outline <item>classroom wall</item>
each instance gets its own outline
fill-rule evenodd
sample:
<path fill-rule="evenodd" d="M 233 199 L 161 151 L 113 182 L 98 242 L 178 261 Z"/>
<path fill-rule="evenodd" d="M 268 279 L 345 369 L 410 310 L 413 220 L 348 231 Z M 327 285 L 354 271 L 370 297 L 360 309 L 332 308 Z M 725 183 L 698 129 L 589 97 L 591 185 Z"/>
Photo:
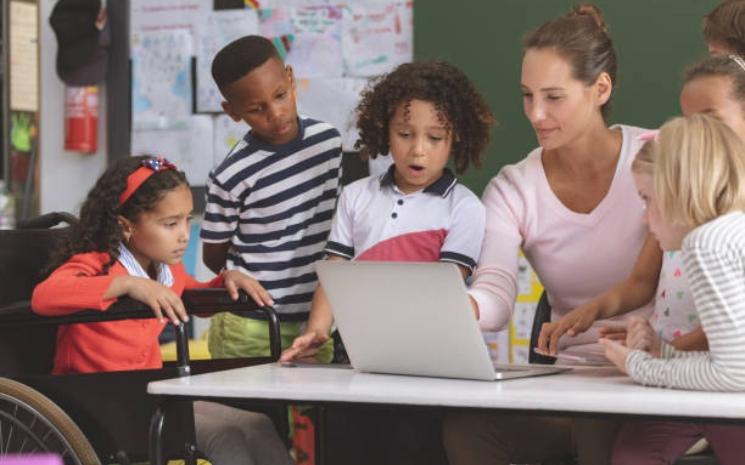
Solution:
<path fill-rule="evenodd" d="M 99 89 L 98 152 L 94 154 L 82 154 L 64 151 L 64 109 L 65 87 L 56 74 L 56 64 L 57 41 L 48 19 L 56 0 L 40 0 L 40 80 L 39 177 L 40 213 L 55 211 L 69 211 L 77 214 L 84 198 L 106 166 L 106 107 L 104 88 Z"/>
<path fill-rule="evenodd" d="M 551 17 L 562 14 L 578 2 L 565 0 L 514 0 L 451 2 L 444 0 L 422 0 L 416 2 L 414 20 L 414 58 L 440 58 L 448 60 L 465 70 L 487 98 L 500 124 L 493 132 L 493 138 L 482 169 L 468 173 L 461 180 L 479 194 L 502 165 L 518 161 L 537 145 L 532 129 L 523 115 L 520 89 L 521 37 Z M 602 9 L 619 57 L 619 73 L 610 121 L 646 127 L 656 127 L 678 112 L 678 99 L 684 67 L 707 53 L 701 30 L 702 17 L 719 2 L 714 0 L 599 0 L 594 3 Z"/>
<path fill-rule="evenodd" d="M 468 173 L 461 179 L 478 194 L 503 164 L 516 162 L 536 145 L 532 130 L 523 115 L 519 84 L 521 54 L 520 39 L 528 31 L 550 17 L 563 13 L 575 2 L 564 0 L 506 0 L 461 2 L 457 6 L 445 0 L 421 0 L 416 2 L 414 20 L 415 58 L 443 58 L 463 68 L 485 95 L 499 121 L 482 168 Z M 619 75 L 610 121 L 649 127 L 657 126 L 678 111 L 677 102 L 683 68 L 706 53 L 701 34 L 701 18 L 717 4 L 717 0 L 600 0 L 595 3 L 603 10 L 619 55 Z M 99 152 L 94 155 L 82 155 L 63 151 L 63 130 L 64 86 L 55 73 L 56 40 L 47 20 L 55 0 L 40 0 L 40 69 L 41 97 L 40 148 L 40 203 L 42 212 L 77 209 L 97 177 L 106 166 L 105 98 L 101 98 L 99 121 Z"/>

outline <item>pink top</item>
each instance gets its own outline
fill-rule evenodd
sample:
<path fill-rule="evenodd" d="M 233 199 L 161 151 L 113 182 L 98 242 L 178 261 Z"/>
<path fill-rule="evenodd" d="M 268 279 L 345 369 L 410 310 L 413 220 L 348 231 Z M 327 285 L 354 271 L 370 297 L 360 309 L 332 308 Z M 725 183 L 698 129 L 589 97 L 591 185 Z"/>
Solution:
<path fill-rule="evenodd" d="M 553 310 L 552 319 L 562 316 L 570 310 L 601 294 L 629 275 L 647 234 L 647 228 L 643 221 L 643 206 L 633 182 L 630 166 L 636 153 L 642 144 L 637 138 L 645 130 L 627 126 L 615 126 L 622 131 L 622 146 L 616 171 L 608 193 L 596 208 L 587 215 L 570 211 L 551 190 L 543 168 L 540 148 L 534 149 L 522 162 L 504 167 L 485 189 L 482 199 L 486 208 L 486 234 L 481 256 L 470 292 L 480 307 L 480 326 L 487 331 L 504 328 L 510 320 L 517 292 L 518 251 L 521 247 L 546 290 Z M 573 340 L 565 337 L 562 345 L 575 345 L 593 341 L 597 338 L 595 330 Z M 632 313 L 644 311 L 647 316 L 651 311 L 651 305 Z M 630 313 L 619 318 L 629 318 Z"/>

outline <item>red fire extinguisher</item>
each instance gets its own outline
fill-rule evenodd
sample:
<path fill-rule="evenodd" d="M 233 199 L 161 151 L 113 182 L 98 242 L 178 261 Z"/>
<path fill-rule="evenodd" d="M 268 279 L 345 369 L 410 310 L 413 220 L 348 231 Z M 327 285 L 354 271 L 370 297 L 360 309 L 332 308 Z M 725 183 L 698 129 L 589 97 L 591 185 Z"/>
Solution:
<path fill-rule="evenodd" d="M 95 153 L 97 149 L 98 100 L 98 87 L 94 86 L 84 87 L 67 87 L 65 105 L 65 150 L 86 153 Z"/>

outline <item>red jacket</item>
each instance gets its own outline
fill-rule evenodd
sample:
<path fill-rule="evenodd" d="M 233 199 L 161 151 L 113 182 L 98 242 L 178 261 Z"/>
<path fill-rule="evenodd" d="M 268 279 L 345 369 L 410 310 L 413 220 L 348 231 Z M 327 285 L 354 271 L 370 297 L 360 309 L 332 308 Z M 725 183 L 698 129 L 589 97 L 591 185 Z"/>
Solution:
<path fill-rule="evenodd" d="M 58 329 L 53 374 L 77 373 L 147 369 L 156 369 L 162 367 L 158 338 L 166 323 L 161 323 L 153 318 L 147 319 L 65 325 Z M 126 269 L 117 261 L 110 268 L 107 274 L 103 274 L 103 265 L 109 261 L 109 254 L 92 252 L 75 255 L 53 272 L 47 279 L 36 286 L 33 292 L 31 305 L 34 312 L 41 315 L 52 316 L 66 315 L 85 309 L 107 310 L 117 299 L 104 300 L 103 296 L 115 277 L 128 275 Z M 170 265 L 174 280 L 172 289 L 178 296 L 186 289 L 213 287 L 222 287 L 223 282 L 220 276 L 207 283 L 198 282 L 186 273 L 182 264 Z"/>

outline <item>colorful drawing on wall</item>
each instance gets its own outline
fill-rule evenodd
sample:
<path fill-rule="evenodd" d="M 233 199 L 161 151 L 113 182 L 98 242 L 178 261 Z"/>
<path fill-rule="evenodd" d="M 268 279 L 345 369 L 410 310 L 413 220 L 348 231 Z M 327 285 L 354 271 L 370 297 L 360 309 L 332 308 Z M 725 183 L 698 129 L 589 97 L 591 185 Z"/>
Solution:
<path fill-rule="evenodd" d="M 213 59 L 219 50 L 229 43 L 243 36 L 258 34 L 259 30 L 259 20 L 256 10 L 219 10 L 206 15 L 203 20 L 197 23 L 196 32 L 196 112 L 221 112 L 222 96 L 211 75 L 211 67 Z"/>
<path fill-rule="evenodd" d="M 292 7 L 282 7 L 262 10 L 260 16 L 260 30 L 262 35 L 273 38 L 275 43 L 279 42 L 282 46 L 280 50 L 286 54 L 286 63 L 292 67 L 297 78 L 341 77 L 343 73 L 342 50 L 342 10 L 339 6 L 325 5 L 324 6 Z"/>
<path fill-rule="evenodd" d="M 244 123 L 235 123 L 220 114 L 222 97 L 211 78 L 211 62 L 218 50 L 234 39 L 249 34 L 260 34 L 273 40 L 280 54 L 293 69 L 297 82 L 298 109 L 302 114 L 330 122 L 341 131 L 344 150 L 353 150 L 357 135 L 353 110 L 359 101 L 359 95 L 371 76 L 389 71 L 398 64 L 412 59 L 413 27 L 413 2 L 409 0 L 244 0 L 244 9 L 212 10 L 213 2 L 200 0 L 130 0 L 130 48 L 133 65 L 132 88 L 132 145 L 133 149 L 169 148 L 187 163 L 187 174 L 194 185 L 202 185 L 206 179 L 206 172 L 220 162 L 248 128 Z M 380 166 L 387 167 L 389 158 L 379 158 Z M 197 64 L 192 72 L 192 59 Z M 345 46 L 344 41 L 356 41 Z"/>
<path fill-rule="evenodd" d="M 510 353 L 509 360 L 514 363 L 527 363 L 531 332 L 536 308 L 540 298 L 543 288 L 527 259 L 521 252 L 518 265 L 518 295 L 509 329 Z"/>
<path fill-rule="evenodd" d="M 373 6 L 350 3 L 346 8 L 343 23 L 343 53 L 345 73 L 351 76 L 374 76 L 385 72 L 394 67 L 397 61 L 396 50 L 396 26 L 398 9 L 396 4 Z"/>
<path fill-rule="evenodd" d="M 214 118 L 213 164 L 213 166 L 218 166 L 230 152 L 237 143 L 243 138 L 250 128 L 244 122 L 236 122 L 226 115 L 219 115 Z"/>
<path fill-rule="evenodd" d="M 187 130 L 180 129 L 160 130 L 148 130 L 132 131 L 131 150 L 132 155 L 151 154 L 157 154 L 165 156 L 185 172 L 190 185 L 202 185 L 206 183 L 208 174 L 213 167 L 212 153 L 213 149 L 213 126 L 212 115 L 192 115 L 191 120 L 191 127 Z"/>
<path fill-rule="evenodd" d="M 314 79 L 297 79 L 297 99 L 299 113 L 328 122 L 335 126 L 342 135 L 342 143 L 344 151 L 352 151 L 358 135 L 355 125 L 356 119 L 354 111 L 360 98 L 360 94 L 367 84 L 367 79 L 351 78 L 318 78 Z"/>
<path fill-rule="evenodd" d="M 182 129 L 191 127 L 192 105 L 191 67 L 192 45 L 192 34 L 187 29 L 176 29 L 138 33 L 133 37 L 132 84 L 132 120 L 134 130 L 151 129 Z"/>

